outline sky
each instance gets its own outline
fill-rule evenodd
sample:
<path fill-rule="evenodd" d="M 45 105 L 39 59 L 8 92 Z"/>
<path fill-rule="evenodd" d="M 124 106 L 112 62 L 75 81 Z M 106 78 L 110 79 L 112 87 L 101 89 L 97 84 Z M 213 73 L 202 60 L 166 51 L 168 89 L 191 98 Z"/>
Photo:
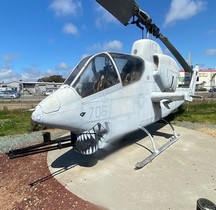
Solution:
<path fill-rule="evenodd" d="M 123 25 L 104 9 L 94 0 L 22 0 L 18 1 L 12 0 L 0 0 L 0 83 L 23 80 L 24 81 L 36 81 L 40 78 L 52 75 L 61 75 L 66 78 L 75 65 L 85 56 L 104 51 L 112 51 L 130 54 L 133 42 L 142 38 L 142 31 L 130 23 L 127 27 Z M 189 52 L 190 52 L 192 64 L 199 64 L 202 69 L 212 68 L 216 69 L 216 0 L 136 0 L 141 9 L 149 14 L 156 25 L 160 28 L 160 32 L 169 39 L 187 61 Z M 160 44 L 165 54 L 171 55 L 167 48 L 157 39 L 152 38 Z"/>

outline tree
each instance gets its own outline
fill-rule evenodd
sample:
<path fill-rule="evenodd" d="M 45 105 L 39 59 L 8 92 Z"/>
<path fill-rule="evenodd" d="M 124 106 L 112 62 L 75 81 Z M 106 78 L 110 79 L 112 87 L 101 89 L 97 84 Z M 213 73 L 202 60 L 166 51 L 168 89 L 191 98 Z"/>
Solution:
<path fill-rule="evenodd" d="M 63 83 L 65 80 L 66 79 L 61 76 L 63 75 L 51 75 L 53 76 L 43 77 L 37 80 L 39 81 L 36 82 L 50 82 Z"/>

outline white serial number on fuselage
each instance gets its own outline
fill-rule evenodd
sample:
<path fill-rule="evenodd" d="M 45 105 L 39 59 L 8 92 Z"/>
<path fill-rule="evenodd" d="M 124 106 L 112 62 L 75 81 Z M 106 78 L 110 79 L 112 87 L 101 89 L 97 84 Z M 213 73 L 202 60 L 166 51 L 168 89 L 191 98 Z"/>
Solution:
<path fill-rule="evenodd" d="M 108 107 L 105 105 L 97 105 L 99 106 L 89 107 L 90 114 L 89 115 L 89 120 L 93 120 L 97 119 L 97 120 L 99 119 L 108 117 Z"/>

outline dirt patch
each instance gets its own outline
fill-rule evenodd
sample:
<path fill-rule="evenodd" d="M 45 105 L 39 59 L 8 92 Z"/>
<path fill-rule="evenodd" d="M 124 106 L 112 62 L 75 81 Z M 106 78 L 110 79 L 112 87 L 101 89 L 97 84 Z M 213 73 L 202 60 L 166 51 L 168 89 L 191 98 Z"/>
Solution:
<path fill-rule="evenodd" d="M 103 209 L 81 199 L 75 195 L 70 192 L 63 186 L 54 178 L 50 174 L 47 164 L 47 155 L 48 154 L 44 153 L 16 159 L 10 159 L 5 155 L 0 155 L 0 209 L 8 210 L 15 209 L 13 210 L 42 209 L 50 210 L 65 209 L 81 209 L 79 210 L 87 209 L 92 210 Z M 31 187 L 31 182 L 35 184 Z"/>
<path fill-rule="evenodd" d="M 175 121 L 175 125 L 187 128 L 193 130 L 199 131 L 200 132 L 205 133 L 214 137 L 216 137 L 216 124 L 210 124 L 200 123 L 184 122 L 177 121 L 176 123 Z"/>
<path fill-rule="evenodd" d="M 199 131 L 203 133 L 205 133 L 214 137 L 216 137 L 216 128 L 200 128 L 196 130 Z"/>

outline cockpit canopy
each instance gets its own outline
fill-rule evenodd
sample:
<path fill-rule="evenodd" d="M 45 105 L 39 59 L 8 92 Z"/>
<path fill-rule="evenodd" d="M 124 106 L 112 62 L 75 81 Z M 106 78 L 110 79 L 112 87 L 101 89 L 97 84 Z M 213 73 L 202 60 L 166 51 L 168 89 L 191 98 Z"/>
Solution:
<path fill-rule="evenodd" d="M 82 60 L 75 68 L 66 80 L 65 83 L 66 84 L 73 87 L 81 97 L 86 97 L 93 94 L 113 86 L 120 83 L 124 86 L 128 85 L 137 81 L 140 79 L 144 70 L 144 61 L 139 57 L 128 55 L 116 53 L 103 53 L 87 57 Z"/>

